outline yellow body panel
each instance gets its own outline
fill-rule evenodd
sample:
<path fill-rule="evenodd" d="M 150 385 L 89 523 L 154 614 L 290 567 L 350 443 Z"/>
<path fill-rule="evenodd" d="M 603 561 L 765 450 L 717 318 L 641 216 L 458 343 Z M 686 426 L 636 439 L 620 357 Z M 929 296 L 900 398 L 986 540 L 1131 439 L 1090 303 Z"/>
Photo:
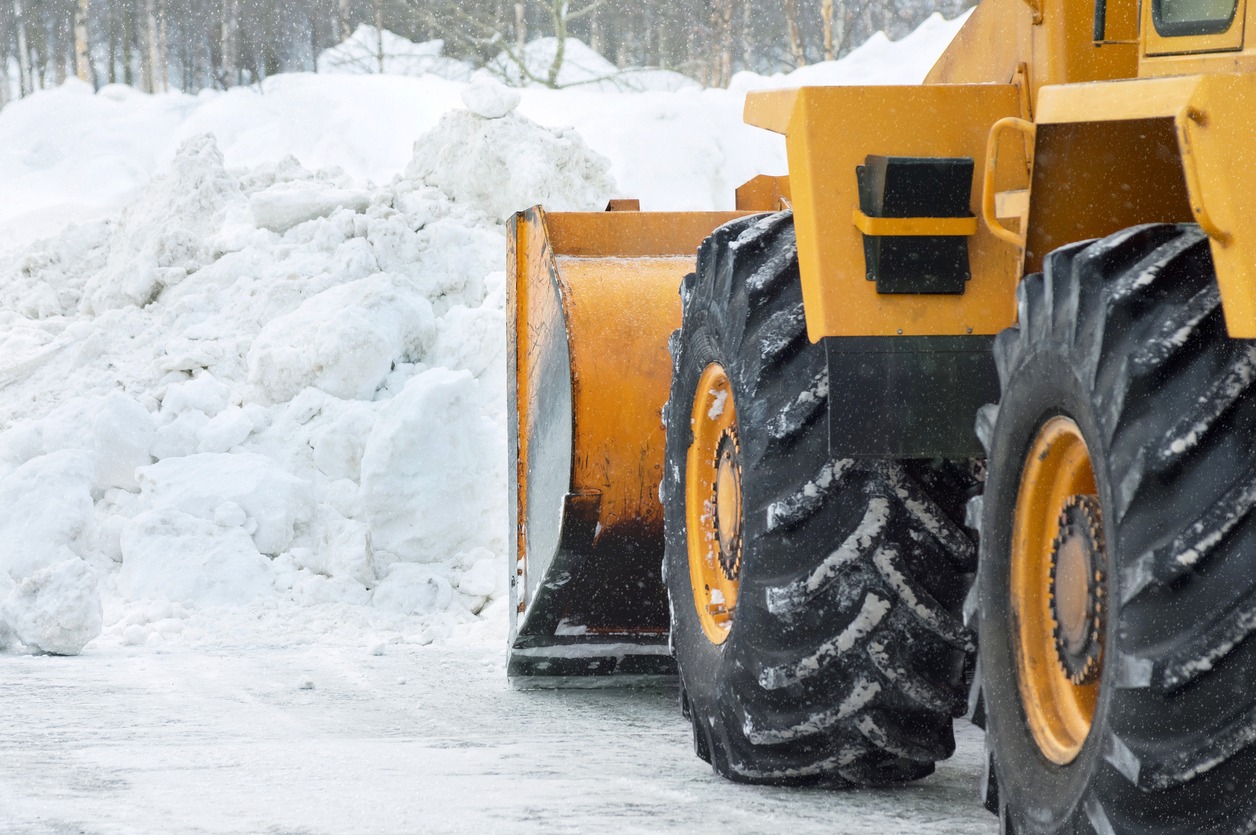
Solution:
<path fill-rule="evenodd" d="M 1139 55 L 1135 6 L 1133 0 L 1107 0 L 1107 40 L 1097 45 L 1093 40 L 1094 0 L 1041 0 L 1036 5 L 1020 0 L 982 0 L 925 80 L 925 84 L 1011 82 L 1018 68 L 1023 66 L 1032 96 L 1048 85 L 1128 78 L 1137 74 Z"/>
<path fill-rule="evenodd" d="M 813 341 L 828 336 L 995 334 L 1013 320 L 1015 286 L 1020 253 L 981 226 L 968 241 L 973 276 L 963 295 L 877 295 L 875 284 L 866 280 L 862 235 L 852 219 L 859 208 L 856 169 L 870 155 L 973 157 L 975 164 L 970 207 L 974 215 L 979 205 L 987 134 L 994 121 L 1020 113 L 1021 94 L 1014 84 L 898 87 L 840 87 L 812 88 L 748 96 L 745 121 L 786 135 L 803 292 L 809 335 Z M 1028 173 L 1019 138 L 1010 138 L 1004 152 L 1009 162 L 999 174 L 999 190 L 1010 191 L 1028 187 Z"/>
<path fill-rule="evenodd" d="M 1229 333 L 1236 338 L 1256 338 L 1256 218 L 1248 208 L 1250 190 L 1256 179 L 1256 74 L 1215 74 L 1048 87 L 1040 91 L 1037 110 L 1038 134 L 1026 270 L 1034 270 L 1047 251 L 1076 240 L 1104 235 L 1140 222 L 1196 222 L 1208 233 Z M 1077 200 L 1076 183 L 1087 183 L 1087 200 Z"/>
<path fill-rule="evenodd" d="M 1217 230 L 1210 240 L 1229 335 L 1239 338 L 1256 338 L 1256 214 L 1252 210 L 1251 193 L 1256 180 L 1256 75 L 1212 76 L 1203 79 L 1188 109 L 1179 114 L 1176 122 L 1196 220 L 1204 219 Z"/>
<path fill-rule="evenodd" d="M 808 330 L 813 341 L 826 336 L 993 334 L 1014 321 L 1013 291 L 1021 274 L 1039 269 L 1044 255 L 1056 247 L 1148 222 L 1198 222 L 1210 236 L 1231 335 L 1256 337 L 1256 281 L 1256 226 L 1249 224 L 1239 196 L 1256 182 L 1256 111 L 1252 97 L 1256 49 L 1243 46 L 1243 33 L 1253 25 L 1256 6 L 1240 0 L 1231 29 L 1217 35 L 1165 38 L 1154 33 L 1149 2 L 1140 7 L 1131 0 L 1108 0 L 1104 42 L 1093 41 L 1093 0 L 983 0 L 921 87 L 811 88 L 750 94 L 746 107 L 746 122 L 786 135 Z M 960 296 L 879 295 L 866 279 L 861 234 L 912 234 L 912 223 L 861 216 L 854 170 L 868 154 L 974 158 L 979 179 L 986 159 L 985 140 L 994 123 L 1005 117 L 1028 118 L 1037 128 L 1015 160 L 1016 136 L 997 136 L 998 163 L 987 193 L 974 182 L 973 209 L 1012 223 L 983 223 L 969 242 L 972 278 Z M 927 227 L 935 234 L 959 233 L 959 224 L 947 221 Z"/>

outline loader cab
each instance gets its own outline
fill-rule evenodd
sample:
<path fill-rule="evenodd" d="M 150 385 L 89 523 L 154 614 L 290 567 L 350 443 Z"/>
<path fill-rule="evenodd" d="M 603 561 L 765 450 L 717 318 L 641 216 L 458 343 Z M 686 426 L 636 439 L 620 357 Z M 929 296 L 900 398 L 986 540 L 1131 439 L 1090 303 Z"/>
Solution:
<path fill-rule="evenodd" d="M 1256 22 L 1247 19 L 1256 9 L 1248 0 L 1143 0 L 1139 5 L 1140 78 L 1203 73 L 1256 71 L 1256 49 L 1245 43 L 1245 30 Z M 1100 9 L 1106 4 L 1104 0 L 1096 0 L 1096 39 L 1104 35 L 1100 30 Z"/>

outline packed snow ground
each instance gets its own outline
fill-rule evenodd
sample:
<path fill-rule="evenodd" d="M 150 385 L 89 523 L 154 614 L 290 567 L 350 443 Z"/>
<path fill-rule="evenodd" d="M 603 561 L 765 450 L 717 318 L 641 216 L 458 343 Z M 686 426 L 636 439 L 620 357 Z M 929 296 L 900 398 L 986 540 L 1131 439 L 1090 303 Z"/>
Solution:
<path fill-rule="evenodd" d="M 202 660 L 222 678 L 214 698 L 252 703 L 259 668 L 313 645 L 365 671 L 404 658 L 413 687 L 375 703 L 381 713 L 417 698 L 456 713 L 459 698 L 509 698 L 520 710 L 564 697 L 501 695 L 506 571 L 504 217 L 538 201 L 553 209 L 599 209 L 611 196 L 640 196 L 647 209 L 727 209 L 735 186 L 756 173 L 784 171 L 782 140 L 740 123 L 744 91 L 799 83 L 918 82 L 960 24 L 935 18 L 902 42 L 875 40 L 843 61 L 776 78 L 739 75 L 732 91 L 695 89 L 663 74 L 630 73 L 644 93 L 606 87 L 608 69 L 579 50 L 584 82 L 568 90 L 507 90 L 479 74 L 464 82 L 449 64 L 415 70 L 431 49 L 389 76 L 358 69 L 271 78 L 261 87 L 195 95 L 146 96 L 118 86 L 95 93 L 75 82 L 0 110 L 0 441 L 0 645 L 29 685 L 3 695 L 34 735 L 81 663 L 83 698 L 112 701 L 123 681 L 142 669 L 180 683 Z M 94 820 L 98 811 L 49 814 L 8 771 L 0 773 L 0 820 L 46 821 L 54 831 Z M 172 697 L 153 709 L 231 737 L 231 710 L 208 711 Z M 456 653 L 493 668 L 494 682 L 459 694 Z M 205 828 L 252 830 L 285 819 L 280 815 Z M 359 32 L 339 56 L 368 50 L 373 32 Z M 298 737 L 309 716 L 296 709 L 285 718 Z M 135 745 L 156 744 L 150 726 L 138 722 Z M 506 712 L 483 716 L 486 727 L 514 721 Z M 31 770 L 61 767 L 47 751 Z M 674 755 L 703 774 L 683 745 Z M 125 810 L 127 792 L 105 792 Z M 83 745 L 103 738 L 81 726 Z M 527 803 L 499 807 L 522 815 Z"/>
<path fill-rule="evenodd" d="M 355 647 L 319 645 L 252 649 L 249 653 L 172 649 L 156 654 L 136 648 L 102 649 L 71 659 L 42 656 L 6 659 L 0 690 L 8 721 L 0 724 L 0 833 L 39 835 L 154 833 L 316 833 L 557 835 L 706 832 L 846 835 L 995 835 L 999 824 L 977 801 L 975 789 L 982 770 L 980 732 L 966 723 L 957 724 L 957 753 L 927 780 L 896 790 L 779 789 L 736 785 L 715 776 L 692 752 L 689 726 L 678 714 L 675 691 L 511 691 L 503 687 L 503 656 L 485 648 L 391 646 L 378 657 Z"/>

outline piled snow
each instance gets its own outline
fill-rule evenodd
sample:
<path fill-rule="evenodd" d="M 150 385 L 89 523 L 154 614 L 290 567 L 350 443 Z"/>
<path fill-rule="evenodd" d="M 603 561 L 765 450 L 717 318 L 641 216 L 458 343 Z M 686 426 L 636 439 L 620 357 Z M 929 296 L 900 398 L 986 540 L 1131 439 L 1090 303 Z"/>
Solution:
<path fill-rule="evenodd" d="M 418 621 L 431 641 L 503 598 L 506 512 L 503 277 L 504 201 L 544 200 L 578 209 L 598 209 L 613 190 L 605 162 L 569 131 L 548 131 L 513 113 L 495 121 L 460 110 L 415 143 L 414 172 L 383 187 L 348 182 L 341 174 L 308 171 L 294 160 L 230 172 L 212 136 L 194 136 L 115 218 L 72 227 L 0 266 L 0 357 L 5 357 L 0 422 L 0 633 L 34 651 L 76 653 L 102 630 L 101 591 L 106 597 L 105 637 L 131 644 L 165 640 L 182 630 L 143 626 L 218 607 L 340 605 Z M 489 197 L 511 154 L 527 160 L 526 173 Z M 464 164 L 443 169 L 430 163 L 457 155 Z M 541 172 L 558 170 L 571 175 L 543 184 Z"/>
<path fill-rule="evenodd" d="M 568 36 L 563 43 L 563 56 L 554 83 L 550 85 L 550 75 L 559 47 L 558 39 L 551 37 L 540 38 L 529 42 L 520 54 L 501 52 L 485 67 L 489 72 L 513 86 L 520 87 L 555 86 L 559 88 L 579 87 L 600 92 L 647 91 L 672 92 L 697 89 L 698 83 L 680 73 L 650 68 L 620 69 L 577 38 Z"/>
<path fill-rule="evenodd" d="M 38 571 L 22 580 L 0 604 L 0 644 L 5 643 L 9 633 L 31 650 L 53 654 L 76 655 L 102 631 L 102 604 L 91 569 L 80 559 L 69 559 Z"/>
<path fill-rule="evenodd" d="M 880 31 L 840 60 L 809 65 L 789 73 L 767 77 L 750 72 L 738 72 L 731 80 L 730 89 L 741 92 L 762 89 L 774 89 L 821 85 L 916 84 L 922 80 L 940 57 L 955 35 L 971 14 L 970 10 L 949 21 L 937 13 L 933 14 L 914 31 L 898 41 L 892 41 Z"/>
<path fill-rule="evenodd" d="M 487 119 L 469 111 L 452 111 L 444 116 L 429 138 L 433 140 L 417 143 L 414 157 L 406 172 L 407 177 L 442 190 L 458 202 L 472 206 L 490 217 L 504 219 L 521 208 L 543 203 L 551 211 L 600 210 L 614 194 L 615 186 L 609 174 L 610 162 L 589 149 L 575 130 L 545 129 L 510 111 L 499 119 Z"/>
<path fill-rule="evenodd" d="M 314 640 L 350 627 L 372 634 L 371 642 L 500 641 L 506 601 L 505 233 L 500 219 L 534 202 L 556 209 L 595 210 L 611 196 L 641 196 L 648 209 L 729 209 L 734 186 L 760 171 L 784 170 L 781 139 L 741 124 L 742 95 L 720 90 L 630 93 L 597 91 L 608 65 L 588 64 L 574 48 L 585 83 L 569 90 L 507 89 L 480 76 L 468 85 L 429 77 L 301 75 L 270 78 L 263 89 L 146 97 L 116 86 L 94 94 L 77 82 L 9 105 L 0 114 L 0 237 L 11 253 L 0 256 L 0 645 L 72 655 L 91 642 L 136 645 Z M 933 23 L 914 48 L 938 50 L 951 31 Z"/>
<path fill-rule="evenodd" d="M 520 92 L 505 87 L 489 78 L 478 77 L 463 90 L 461 98 L 467 109 L 474 114 L 487 119 L 502 118 L 515 110 L 521 99 Z"/>
<path fill-rule="evenodd" d="M 474 68 L 468 63 L 443 56 L 444 41 L 439 39 L 420 43 L 416 43 L 389 31 L 363 24 L 345 41 L 320 53 L 317 59 L 319 72 L 351 74 L 384 74 L 418 76 L 429 75 L 453 81 L 467 81 L 471 76 Z"/>

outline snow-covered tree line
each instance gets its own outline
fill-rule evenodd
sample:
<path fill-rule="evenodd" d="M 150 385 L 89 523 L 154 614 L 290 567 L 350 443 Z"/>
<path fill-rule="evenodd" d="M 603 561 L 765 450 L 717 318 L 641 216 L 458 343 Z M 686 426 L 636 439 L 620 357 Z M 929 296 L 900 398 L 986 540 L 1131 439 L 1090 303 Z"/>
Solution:
<path fill-rule="evenodd" d="M 445 54 L 481 65 L 503 54 L 508 62 L 522 58 L 522 46 L 537 37 L 556 37 L 559 50 L 567 37 L 579 38 L 620 66 L 653 66 L 680 71 L 707 85 L 723 86 L 737 70 L 777 71 L 841 56 L 878 30 L 900 37 L 936 10 L 949 17 L 972 5 L 974 0 L 579 0 L 0 0 L 0 103 L 78 77 L 97 87 L 117 82 L 148 90 L 221 88 L 253 83 L 282 71 L 318 71 L 318 53 L 346 39 L 361 23 L 388 30 L 414 41 L 445 40 Z M 529 72 L 535 83 L 554 84 L 555 72 Z"/>

